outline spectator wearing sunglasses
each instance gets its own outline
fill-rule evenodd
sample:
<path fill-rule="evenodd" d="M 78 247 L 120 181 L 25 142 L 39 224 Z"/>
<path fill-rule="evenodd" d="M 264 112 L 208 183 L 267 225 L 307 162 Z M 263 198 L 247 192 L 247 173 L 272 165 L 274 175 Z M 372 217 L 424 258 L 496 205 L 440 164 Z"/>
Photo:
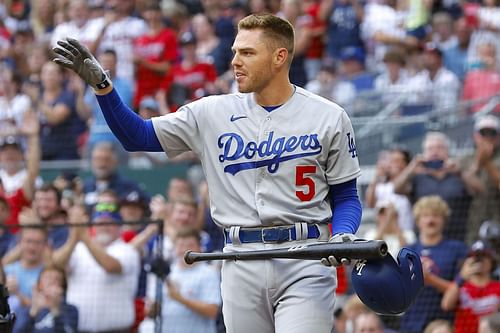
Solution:
<path fill-rule="evenodd" d="M 462 167 L 464 179 L 469 183 L 474 191 L 469 213 L 467 234 L 466 239 L 470 244 L 476 238 L 481 223 L 487 220 L 500 220 L 500 193 L 499 189 L 500 179 L 500 156 L 499 143 L 500 121 L 498 117 L 491 115 L 486 115 L 477 119 L 474 125 L 474 130 L 473 137 L 475 145 L 475 149 L 474 153 L 464 158 L 462 162 Z"/>

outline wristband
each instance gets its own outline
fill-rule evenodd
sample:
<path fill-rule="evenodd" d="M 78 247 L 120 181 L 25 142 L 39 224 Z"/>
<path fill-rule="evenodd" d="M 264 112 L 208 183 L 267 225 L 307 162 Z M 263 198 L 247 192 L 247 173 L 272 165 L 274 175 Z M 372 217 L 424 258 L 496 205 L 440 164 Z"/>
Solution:
<path fill-rule="evenodd" d="M 101 81 L 103 82 L 97 84 L 96 86 L 97 90 L 101 90 L 106 88 L 110 86 L 111 85 L 111 81 L 109 80 L 107 76 L 106 76 L 104 80 L 105 81 Z"/>
<path fill-rule="evenodd" d="M 455 278 L 454 281 L 457 285 L 459 288 L 463 286 L 465 282 L 465 281 L 460 275 L 459 273 Z"/>

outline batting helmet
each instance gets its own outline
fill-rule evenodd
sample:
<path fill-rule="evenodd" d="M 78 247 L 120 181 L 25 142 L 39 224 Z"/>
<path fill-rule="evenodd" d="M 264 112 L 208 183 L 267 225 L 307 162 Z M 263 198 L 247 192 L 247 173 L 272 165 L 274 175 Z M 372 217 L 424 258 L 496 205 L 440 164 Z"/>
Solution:
<path fill-rule="evenodd" d="M 390 315 L 400 314 L 406 310 L 414 300 L 424 284 L 422 267 L 419 255 L 414 251 L 407 248 L 402 248 L 398 254 L 397 263 L 389 253 L 382 259 L 359 261 L 352 270 L 351 279 L 355 291 L 364 304 L 374 311 L 381 314 Z"/>

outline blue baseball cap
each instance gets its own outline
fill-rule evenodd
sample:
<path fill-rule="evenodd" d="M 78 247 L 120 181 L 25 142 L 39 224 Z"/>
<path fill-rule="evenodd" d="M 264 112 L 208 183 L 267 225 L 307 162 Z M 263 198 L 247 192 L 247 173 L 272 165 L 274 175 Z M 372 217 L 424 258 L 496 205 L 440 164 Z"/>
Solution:
<path fill-rule="evenodd" d="M 122 222 L 122 219 L 119 213 L 118 212 L 106 211 L 97 211 L 96 213 L 95 211 L 92 217 L 92 221 L 96 221 L 98 219 L 104 219 L 102 218 L 116 222 Z"/>
<path fill-rule="evenodd" d="M 365 54 L 364 50 L 360 47 L 345 47 L 347 48 L 343 48 L 341 52 L 339 57 L 341 61 L 354 60 L 359 61 L 357 62 L 364 63 L 365 61 Z"/>

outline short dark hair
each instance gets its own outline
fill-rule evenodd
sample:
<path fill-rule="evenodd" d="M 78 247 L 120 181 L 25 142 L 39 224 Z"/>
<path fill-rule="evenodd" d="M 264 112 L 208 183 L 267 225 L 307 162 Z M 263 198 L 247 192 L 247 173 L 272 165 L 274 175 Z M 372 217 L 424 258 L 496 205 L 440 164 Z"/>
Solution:
<path fill-rule="evenodd" d="M 109 49 L 105 49 L 101 54 L 105 54 L 112 55 L 116 60 L 117 58 L 117 53 L 114 49 L 108 48 Z"/>
<path fill-rule="evenodd" d="M 67 289 L 67 278 L 65 270 L 56 265 L 52 263 L 48 263 L 50 264 L 45 265 L 38 277 L 38 281 L 37 282 L 39 283 L 41 279 L 43 273 L 49 271 L 56 271 L 61 274 L 62 278 L 62 287 L 65 293 Z"/>
<path fill-rule="evenodd" d="M 62 198 L 62 194 L 61 192 L 54 184 L 50 183 L 45 183 L 39 188 L 35 190 L 35 194 L 37 192 L 51 192 L 55 193 L 57 200 L 58 203 L 60 203 Z"/>
<path fill-rule="evenodd" d="M 399 154 L 403 155 L 404 161 L 408 164 L 410 163 L 412 156 L 411 158 L 411 154 L 407 149 L 400 147 L 393 147 L 388 151 L 392 152 L 401 153 Z"/>
<path fill-rule="evenodd" d="M 238 31 L 243 30 L 255 30 L 259 29 L 263 31 L 263 35 L 272 42 L 267 45 L 273 48 L 287 48 L 289 56 L 288 62 L 291 63 L 294 53 L 294 41 L 295 35 L 293 26 L 290 22 L 277 16 L 270 14 L 250 14 L 238 22 Z"/>

